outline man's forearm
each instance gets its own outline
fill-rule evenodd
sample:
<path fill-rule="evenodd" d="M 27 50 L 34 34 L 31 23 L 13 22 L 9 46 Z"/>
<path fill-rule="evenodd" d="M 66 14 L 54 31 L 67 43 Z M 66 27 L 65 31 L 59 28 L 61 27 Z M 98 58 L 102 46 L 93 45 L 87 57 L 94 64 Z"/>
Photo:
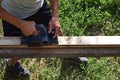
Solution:
<path fill-rule="evenodd" d="M 0 19 L 2 19 L 8 22 L 9 23 L 10 23 L 19 28 L 19 23 L 20 19 L 18 19 L 15 17 L 11 15 L 1 7 L 0 8 Z"/>
<path fill-rule="evenodd" d="M 52 11 L 52 17 L 57 17 L 55 18 L 59 17 L 58 10 L 58 0 L 49 0 Z"/>

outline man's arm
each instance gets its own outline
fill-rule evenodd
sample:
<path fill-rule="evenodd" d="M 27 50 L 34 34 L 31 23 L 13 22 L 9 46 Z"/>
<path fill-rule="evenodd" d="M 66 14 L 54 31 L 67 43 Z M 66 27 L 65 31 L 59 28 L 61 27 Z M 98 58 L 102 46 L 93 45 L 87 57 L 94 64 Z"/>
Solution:
<path fill-rule="evenodd" d="M 58 10 L 58 0 L 49 0 L 52 11 L 52 17 L 58 18 L 59 17 Z"/>
<path fill-rule="evenodd" d="M 18 24 L 19 20 L 19 19 L 16 18 L 11 15 L 2 8 L 0 6 L 0 19 L 2 19 L 10 23 L 19 28 Z"/>
<path fill-rule="evenodd" d="M 55 35 L 52 37 L 54 38 L 58 35 L 63 35 L 62 30 L 60 24 L 58 10 L 58 0 L 49 0 L 52 11 L 52 17 L 49 23 L 49 33 L 53 30 L 51 29 L 55 29 Z"/>
<path fill-rule="evenodd" d="M 31 21 L 26 21 L 19 19 L 15 17 L 10 14 L 0 6 L 0 19 L 2 19 L 15 26 L 21 30 L 25 36 L 29 36 L 30 35 L 38 33 L 37 32 L 35 28 L 35 22 Z"/>

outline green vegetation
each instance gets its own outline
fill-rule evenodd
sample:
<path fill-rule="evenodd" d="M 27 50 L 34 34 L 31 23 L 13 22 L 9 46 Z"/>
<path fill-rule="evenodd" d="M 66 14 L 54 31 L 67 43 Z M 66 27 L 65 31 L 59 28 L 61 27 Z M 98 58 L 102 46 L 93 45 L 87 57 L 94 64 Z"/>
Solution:
<path fill-rule="evenodd" d="M 65 35 L 120 35 L 120 2 L 117 0 L 93 0 L 95 1 L 89 0 L 67 0 L 63 1 L 61 0 L 60 3 L 60 12 L 59 10 L 60 14 L 61 22 L 63 29 Z"/>
<path fill-rule="evenodd" d="M 63 27 L 63 31 L 65 35 L 72 35 L 77 36 L 84 35 L 88 36 L 89 35 L 104 35 L 108 36 L 109 35 L 113 36 L 116 35 L 120 36 L 120 1 L 118 0 L 59 0 L 59 4 L 60 11 L 59 9 L 61 25 Z M 63 61 L 59 58 L 48 58 L 34 59 L 28 58 L 30 59 L 22 59 L 22 64 L 30 71 L 31 75 L 29 79 L 20 78 L 14 79 L 14 75 L 12 76 L 8 75 L 6 80 L 120 80 L 120 59 L 119 57 L 115 57 L 97 58 L 93 58 L 91 57 L 87 59 L 89 59 L 87 68 L 83 65 L 77 66 L 73 63 Z M 7 77 L 5 76 L 4 78 L 5 70 L 5 63 L 4 59 L 0 59 L 0 80 L 5 80 L 3 79 Z M 1 33 L 3 31 L 1 30 L 0 30 Z"/>

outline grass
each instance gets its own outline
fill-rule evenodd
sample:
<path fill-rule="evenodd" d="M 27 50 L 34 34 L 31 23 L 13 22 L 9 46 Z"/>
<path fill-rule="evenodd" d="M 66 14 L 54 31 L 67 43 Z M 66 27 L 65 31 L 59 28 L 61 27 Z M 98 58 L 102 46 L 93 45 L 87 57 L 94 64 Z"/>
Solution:
<path fill-rule="evenodd" d="M 107 57 L 105 58 L 99 58 L 101 59 L 93 58 L 87 58 L 89 59 L 87 68 L 86 69 L 83 65 L 79 65 L 83 68 L 82 69 L 78 66 L 75 64 L 68 61 L 63 61 L 59 58 L 42 58 L 40 59 L 36 58 L 32 58 L 22 59 L 21 62 L 23 65 L 25 67 L 30 71 L 31 75 L 29 78 L 14 78 L 13 75 L 8 74 L 6 80 L 120 80 L 120 58 L 116 57 L 116 58 L 111 57 Z M 0 80 L 4 80 L 6 78 L 5 73 L 5 66 L 4 59 L 0 59 L 0 76 Z"/>

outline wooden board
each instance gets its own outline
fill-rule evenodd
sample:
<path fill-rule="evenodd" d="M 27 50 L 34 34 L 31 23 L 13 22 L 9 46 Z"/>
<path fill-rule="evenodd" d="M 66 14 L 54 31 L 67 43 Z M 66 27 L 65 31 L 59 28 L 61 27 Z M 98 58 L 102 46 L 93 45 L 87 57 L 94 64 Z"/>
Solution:
<path fill-rule="evenodd" d="M 76 36 L 62 36 L 60 37 L 61 36 L 58 37 L 59 45 L 120 45 L 120 36 L 78 36 L 80 37 Z"/>
<path fill-rule="evenodd" d="M 58 40 L 59 45 L 120 45 L 120 36 L 60 36 L 59 35 Z M 20 43 L 20 37 L 0 37 L 0 45 L 20 45 L 21 41 Z"/>
<path fill-rule="evenodd" d="M 0 37 L 0 45 L 20 45 L 21 44 L 20 37 Z"/>

